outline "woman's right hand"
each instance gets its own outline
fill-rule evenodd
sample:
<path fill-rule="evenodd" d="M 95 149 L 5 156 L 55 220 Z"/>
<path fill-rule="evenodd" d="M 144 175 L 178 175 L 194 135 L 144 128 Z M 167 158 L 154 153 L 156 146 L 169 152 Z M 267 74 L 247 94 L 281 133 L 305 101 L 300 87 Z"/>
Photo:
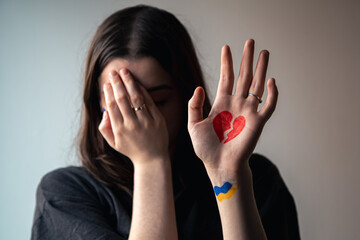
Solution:
<path fill-rule="evenodd" d="M 175 211 L 172 186 L 171 181 L 171 166 L 168 148 L 169 143 L 166 122 L 163 116 L 144 87 L 135 82 L 130 72 L 126 69 L 120 69 L 119 74 L 114 70 L 109 74 L 110 82 L 104 85 L 105 100 L 107 109 L 104 113 L 103 118 L 99 126 L 99 130 L 111 147 L 130 158 L 134 165 L 134 176 L 133 207 L 131 225 L 128 239 L 177 239 L 177 233 Z M 145 104 L 145 108 L 136 111 L 132 107 L 140 107 Z"/>
<path fill-rule="evenodd" d="M 143 163 L 147 161 L 158 159 L 168 159 L 168 146 L 169 142 L 167 128 L 165 120 L 148 93 L 144 87 L 134 81 L 129 70 L 124 68 L 117 72 L 113 69 L 108 75 L 110 79 L 110 83 L 104 83 L 105 102 L 107 107 L 103 114 L 103 118 L 98 128 L 105 139 L 112 148 L 130 158 L 134 165 L 139 163 Z M 145 103 L 145 108 L 135 111 L 133 107 L 141 107 Z"/>

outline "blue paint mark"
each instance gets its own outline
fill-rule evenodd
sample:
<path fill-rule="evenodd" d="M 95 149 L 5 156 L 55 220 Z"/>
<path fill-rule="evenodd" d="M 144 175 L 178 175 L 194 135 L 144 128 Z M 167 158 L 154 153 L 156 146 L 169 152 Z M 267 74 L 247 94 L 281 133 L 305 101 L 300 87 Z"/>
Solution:
<path fill-rule="evenodd" d="M 105 110 L 107 109 L 103 108 L 102 112 L 107 111 Z"/>
<path fill-rule="evenodd" d="M 217 196 L 221 193 L 226 193 L 231 189 L 232 185 L 231 183 L 227 182 L 225 182 L 222 187 L 215 186 L 214 189 L 216 196 Z"/>

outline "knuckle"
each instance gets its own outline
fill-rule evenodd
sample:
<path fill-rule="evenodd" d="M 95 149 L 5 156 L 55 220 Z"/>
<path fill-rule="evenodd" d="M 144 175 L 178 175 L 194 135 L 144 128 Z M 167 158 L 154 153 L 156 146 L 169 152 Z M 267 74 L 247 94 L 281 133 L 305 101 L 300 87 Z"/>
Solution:
<path fill-rule="evenodd" d="M 115 100 L 110 100 L 107 104 L 109 108 L 114 109 L 115 108 L 117 104 Z"/>
<path fill-rule="evenodd" d="M 132 102 L 135 103 L 142 104 L 143 102 L 143 96 L 142 96 L 139 94 L 134 94 L 131 98 Z"/>
<path fill-rule="evenodd" d="M 221 73 L 221 80 L 225 81 L 225 82 L 229 81 L 229 76 L 227 74 L 223 73 Z"/>
<path fill-rule="evenodd" d="M 242 68 L 241 68 L 239 72 L 239 78 L 241 79 L 245 79 L 243 78 L 247 77 L 247 70 L 246 70 Z"/>
<path fill-rule="evenodd" d="M 118 136 L 120 136 L 122 132 L 122 129 L 119 127 L 113 130 L 115 135 Z"/>
<path fill-rule="evenodd" d="M 192 108 L 192 97 L 188 102 L 188 108 Z"/>
<path fill-rule="evenodd" d="M 101 133 L 107 126 L 107 125 L 105 121 L 101 120 L 101 121 L 98 126 L 98 129 Z"/>
<path fill-rule="evenodd" d="M 111 125 L 111 129 L 114 134 L 119 135 L 122 131 L 122 124 L 120 122 L 114 121 L 113 125 Z"/>
<path fill-rule="evenodd" d="M 119 83 L 119 79 L 117 75 L 110 77 L 110 82 L 114 84 L 115 84 Z"/>
<path fill-rule="evenodd" d="M 128 130 L 132 132 L 133 132 L 139 129 L 138 126 L 139 128 L 138 124 L 132 121 L 130 121 L 129 123 L 128 121 L 127 128 Z"/>
<path fill-rule="evenodd" d="M 116 96 L 116 102 L 120 103 L 121 102 L 125 101 L 126 99 L 126 95 L 124 94 L 118 94 L 120 95 Z"/>
<path fill-rule="evenodd" d="M 231 71 L 227 72 L 223 71 L 225 72 L 221 72 L 220 74 L 220 78 L 225 81 L 231 81 L 234 77 L 234 72 Z"/>
<path fill-rule="evenodd" d="M 144 120 L 143 125 L 144 129 L 151 129 L 152 127 L 151 123 L 147 120 Z"/>

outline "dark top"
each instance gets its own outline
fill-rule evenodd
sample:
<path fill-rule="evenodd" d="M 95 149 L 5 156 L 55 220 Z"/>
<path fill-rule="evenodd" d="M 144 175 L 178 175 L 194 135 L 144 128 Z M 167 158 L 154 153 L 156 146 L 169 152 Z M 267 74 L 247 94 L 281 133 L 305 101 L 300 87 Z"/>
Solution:
<path fill-rule="evenodd" d="M 116 239 L 127 239 L 129 234 L 132 209 L 132 197 L 124 191 L 120 190 L 115 191 L 95 179 L 82 167 L 69 166 L 52 171 L 43 177 L 38 187 L 36 197 L 36 207 L 33 222 L 31 239 Z M 269 240 L 291 239 L 295 240 L 300 239 L 295 205 L 293 199 L 274 164 L 261 155 L 255 154 L 250 158 L 250 164 L 253 174 L 254 191 L 257 205 L 265 231 Z M 177 228 L 180 239 L 222 239 L 221 223 L 214 193 L 210 195 L 201 193 L 190 188 L 182 188 L 174 187 Z"/>

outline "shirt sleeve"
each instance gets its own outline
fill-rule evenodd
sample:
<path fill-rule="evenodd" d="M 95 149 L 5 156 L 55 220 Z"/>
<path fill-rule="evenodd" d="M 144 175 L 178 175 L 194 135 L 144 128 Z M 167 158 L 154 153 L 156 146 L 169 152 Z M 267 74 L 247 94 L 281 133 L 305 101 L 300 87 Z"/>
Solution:
<path fill-rule="evenodd" d="M 294 200 L 283 180 L 276 166 L 263 156 L 256 154 L 254 154 L 250 161 L 250 166 L 252 169 L 253 175 L 254 193 L 259 212 L 268 240 L 296 240 L 300 239 L 299 229 L 298 224 L 297 213 Z"/>
<path fill-rule="evenodd" d="M 110 239 L 118 240 L 127 239 L 123 236 L 120 236 L 115 230 L 107 210 L 106 204 L 103 203 L 104 199 L 100 198 L 99 190 L 90 183 L 84 178 L 65 170 L 65 168 L 48 173 L 43 177 L 37 189 L 36 200 L 36 204 L 31 237 L 32 240 L 49 239 Z"/>

